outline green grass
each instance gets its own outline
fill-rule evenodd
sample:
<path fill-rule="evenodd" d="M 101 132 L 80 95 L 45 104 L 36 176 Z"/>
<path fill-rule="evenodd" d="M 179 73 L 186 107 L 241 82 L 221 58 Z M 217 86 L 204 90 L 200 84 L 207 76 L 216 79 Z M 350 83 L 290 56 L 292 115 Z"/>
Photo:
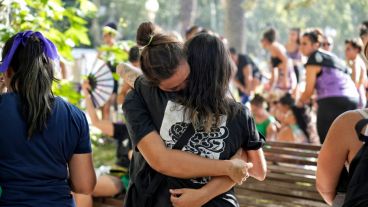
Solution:
<path fill-rule="evenodd" d="M 102 165 L 114 165 L 114 164 L 116 160 L 116 145 L 113 139 L 109 138 L 98 138 L 101 136 L 91 136 L 92 138 L 92 145 L 93 155 L 94 167 L 97 168 Z"/>

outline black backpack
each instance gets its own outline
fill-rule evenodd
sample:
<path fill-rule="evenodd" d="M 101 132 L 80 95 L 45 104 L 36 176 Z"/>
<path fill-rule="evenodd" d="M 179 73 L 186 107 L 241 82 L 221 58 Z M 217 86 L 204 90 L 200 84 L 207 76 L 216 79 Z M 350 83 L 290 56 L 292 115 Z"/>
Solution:
<path fill-rule="evenodd" d="M 364 144 L 354 158 L 350 165 L 349 175 L 350 179 L 343 207 L 368 207 L 368 136 L 361 134 L 362 129 L 368 124 L 368 119 L 362 119 L 356 124 L 355 129 L 357 134 L 359 138 Z"/>
<path fill-rule="evenodd" d="M 136 177 L 134 181 L 131 181 L 127 194 L 125 198 L 124 206 L 127 207 L 171 207 L 170 194 L 168 190 L 167 191 L 169 185 L 167 180 L 167 176 L 160 173 L 151 168 L 145 160 L 143 160 L 143 164 L 138 171 Z M 188 143 L 189 139 L 195 132 L 193 125 L 189 124 L 184 132 L 173 147 L 172 149 L 176 149 L 180 150 Z"/>

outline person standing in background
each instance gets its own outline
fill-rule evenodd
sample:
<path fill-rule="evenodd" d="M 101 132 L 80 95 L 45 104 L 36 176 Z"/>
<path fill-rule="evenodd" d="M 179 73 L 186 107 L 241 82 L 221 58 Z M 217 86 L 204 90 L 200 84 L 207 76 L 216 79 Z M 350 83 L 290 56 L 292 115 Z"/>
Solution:
<path fill-rule="evenodd" d="M 303 73 L 302 68 L 303 68 L 301 64 L 302 59 L 302 55 L 299 48 L 300 48 L 300 28 L 293 28 L 289 30 L 288 41 L 285 45 L 288 57 L 292 60 L 295 74 L 298 84 L 301 80 L 301 77 Z"/>
<path fill-rule="evenodd" d="M 354 84 L 350 77 L 349 71 L 345 64 L 336 56 L 332 53 L 319 49 L 323 40 L 323 36 L 320 30 L 316 29 L 304 33 L 301 40 L 301 50 L 303 54 L 309 58 L 305 66 L 306 68 L 306 84 L 304 92 L 301 95 L 297 104 L 300 107 L 309 102 L 311 97 L 316 89 L 318 106 L 317 115 L 317 129 L 321 144 L 323 144 L 325 138 L 328 130 L 334 119 L 345 111 L 356 109 L 358 107 L 359 97 L 358 93 Z"/>
<path fill-rule="evenodd" d="M 18 33 L 6 41 L 2 54 L 2 63 L 0 67 L 0 72 L 4 74 L 4 82 L 7 88 L 7 92 L 0 95 L 0 143 L 0 155 L 1 159 L 0 170 L 0 185 L 3 191 L 0 200 L 0 206 L 4 207 L 17 206 L 46 207 L 75 207 L 71 191 L 83 194 L 90 194 L 93 190 L 96 183 L 96 177 L 92 160 L 92 150 L 87 119 L 81 110 L 59 97 L 54 96 L 52 90 L 52 84 L 55 79 L 54 74 L 55 66 L 53 61 L 58 59 L 57 51 L 53 43 L 39 32 L 27 31 Z"/>
<path fill-rule="evenodd" d="M 256 87 L 260 84 L 262 77 L 262 75 L 258 67 L 254 62 L 248 55 L 242 54 L 238 54 L 235 48 L 230 48 L 230 54 L 233 61 L 237 67 L 237 70 L 234 81 L 235 85 L 238 89 L 242 104 L 246 104 L 249 100 Z"/>
<path fill-rule="evenodd" d="M 365 88 L 367 80 L 367 71 L 366 66 L 363 60 L 360 55 L 363 49 L 363 45 L 361 39 L 357 38 L 353 39 L 350 39 L 345 41 L 345 54 L 347 63 L 352 70 L 351 79 L 352 77 L 353 83 L 354 82 L 359 94 L 359 108 L 365 108 L 367 102 Z"/>
<path fill-rule="evenodd" d="M 333 41 L 332 37 L 328 36 L 323 36 L 323 40 L 321 46 L 321 48 L 328 52 L 332 52 L 333 48 Z"/>
<path fill-rule="evenodd" d="M 117 29 L 117 25 L 112 22 L 107 24 L 103 27 L 103 46 L 104 50 L 100 49 L 98 53 L 98 58 L 104 60 L 107 64 L 111 72 L 114 74 L 116 73 L 116 67 L 118 63 L 118 62 L 114 53 L 111 49 L 115 48 L 116 41 L 116 37 L 118 33 Z M 118 84 L 118 80 L 114 79 L 113 93 L 110 97 L 110 98 L 102 107 L 102 119 L 109 120 L 110 120 L 110 106 L 114 106 L 116 112 L 117 110 L 117 94 L 119 85 Z"/>
<path fill-rule="evenodd" d="M 287 56 L 285 47 L 280 43 L 276 41 L 276 29 L 270 28 L 263 33 L 263 37 L 261 41 L 262 47 L 266 49 L 270 53 L 271 57 L 271 62 L 270 60 L 271 68 L 271 77 L 269 82 L 265 87 L 266 90 L 276 89 L 279 96 L 280 97 L 288 92 L 292 92 L 296 87 L 296 79 L 293 67 L 292 62 Z"/>

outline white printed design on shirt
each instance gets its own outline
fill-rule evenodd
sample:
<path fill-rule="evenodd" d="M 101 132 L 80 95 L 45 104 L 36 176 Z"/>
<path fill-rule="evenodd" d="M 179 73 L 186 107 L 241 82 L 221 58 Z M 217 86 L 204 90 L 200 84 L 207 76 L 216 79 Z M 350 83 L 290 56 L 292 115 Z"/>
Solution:
<path fill-rule="evenodd" d="M 196 130 L 195 134 L 189 139 L 188 144 L 184 146 L 182 150 L 185 151 L 191 152 L 200 156 L 212 159 L 219 159 L 221 154 L 224 150 L 226 145 L 225 140 L 229 135 L 229 131 L 226 125 L 226 116 L 222 117 L 220 122 L 220 126 L 211 130 L 211 132 L 200 131 Z M 183 112 L 183 107 L 173 102 L 169 101 L 166 107 L 165 113 L 161 127 L 160 134 L 164 141 L 167 147 L 172 148 L 180 137 L 185 131 L 189 124 L 189 120 L 184 120 Z M 205 184 L 209 182 L 210 178 L 205 176 L 204 178 L 200 178 L 192 179 L 192 182 L 200 184 Z"/>

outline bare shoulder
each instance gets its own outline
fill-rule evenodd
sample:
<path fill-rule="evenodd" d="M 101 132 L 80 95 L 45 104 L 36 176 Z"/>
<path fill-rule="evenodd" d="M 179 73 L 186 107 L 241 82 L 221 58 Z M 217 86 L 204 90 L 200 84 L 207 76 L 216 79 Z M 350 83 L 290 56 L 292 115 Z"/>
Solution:
<path fill-rule="evenodd" d="M 336 118 L 330 128 L 328 133 L 327 140 L 331 135 L 333 139 L 342 139 L 346 141 L 346 143 L 350 143 L 351 141 L 356 139 L 351 139 L 352 137 L 356 137 L 355 126 L 357 122 L 363 118 L 364 117 L 360 114 L 359 110 L 353 110 L 345 112 Z M 363 109 L 367 112 L 368 112 L 368 110 Z"/>
<path fill-rule="evenodd" d="M 359 111 L 362 110 L 368 113 L 368 110 L 366 109 L 360 109 L 358 110 L 351 110 L 343 113 L 336 118 L 334 122 L 335 124 L 335 122 L 339 124 L 352 124 L 361 119 L 363 118 L 363 117 Z M 353 122 L 354 120 L 355 122 Z"/>

